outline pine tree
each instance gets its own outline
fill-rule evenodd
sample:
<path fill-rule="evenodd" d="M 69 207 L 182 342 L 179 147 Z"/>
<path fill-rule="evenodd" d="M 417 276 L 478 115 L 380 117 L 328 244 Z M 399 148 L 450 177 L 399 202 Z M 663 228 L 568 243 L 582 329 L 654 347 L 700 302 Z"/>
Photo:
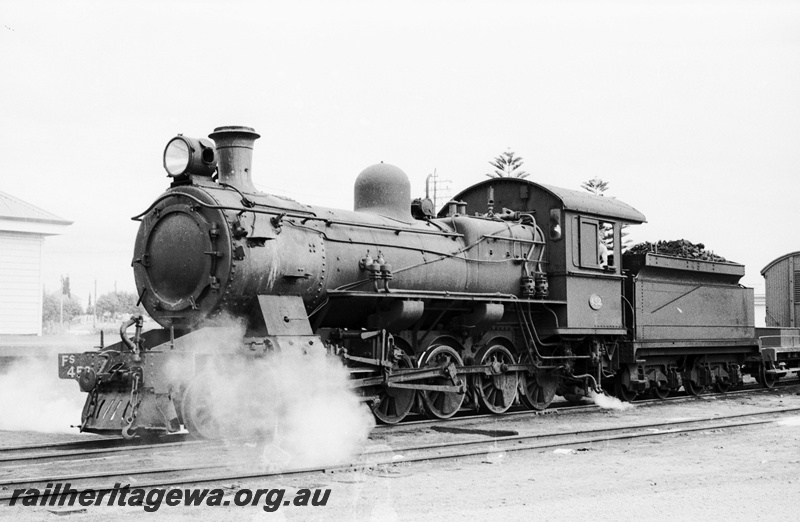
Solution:
<path fill-rule="evenodd" d="M 523 163 L 523 158 L 515 155 L 515 153 L 509 149 L 505 152 L 504 152 L 493 160 L 488 163 L 496 169 L 493 173 L 487 173 L 486 176 L 492 178 L 514 177 L 519 178 L 524 178 L 530 175 L 520 169 Z"/>
<path fill-rule="evenodd" d="M 581 184 L 581 187 L 587 191 L 595 195 L 601 196 L 605 195 L 603 194 L 608 188 L 609 182 L 604 181 L 600 178 L 595 176 L 593 179 L 586 181 Z"/>
<path fill-rule="evenodd" d="M 588 192 L 594 195 L 602 197 L 609 187 L 609 183 L 596 176 L 593 178 L 581 183 L 581 187 Z M 610 251 L 613 251 L 613 227 L 609 224 L 604 224 L 602 231 L 602 238 L 603 242 Z M 625 237 L 629 234 L 625 230 L 629 225 L 623 224 L 621 228 L 622 251 L 625 252 L 630 245 L 631 241 Z"/>

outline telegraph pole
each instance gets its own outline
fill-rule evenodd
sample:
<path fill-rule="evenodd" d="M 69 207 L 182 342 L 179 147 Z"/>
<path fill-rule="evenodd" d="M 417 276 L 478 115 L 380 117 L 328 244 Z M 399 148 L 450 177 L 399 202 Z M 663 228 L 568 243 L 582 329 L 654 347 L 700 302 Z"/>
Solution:
<path fill-rule="evenodd" d="M 434 204 L 435 211 L 441 208 L 440 201 L 445 202 L 450 198 L 450 188 L 449 184 L 453 181 L 446 179 L 441 179 L 438 175 L 436 169 L 434 169 L 433 173 L 429 174 L 426 180 L 426 197 L 430 198 L 429 191 L 432 185 L 433 198 L 431 198 Z"/>
<path fill-rule="evenodd" d="M 63 299 L 65 292 L 66 288 L 66 284 L 64 276 L 62 274 L 61 278 L 61 282 L 60 303 L 60 331 L 63 332 Z"/>

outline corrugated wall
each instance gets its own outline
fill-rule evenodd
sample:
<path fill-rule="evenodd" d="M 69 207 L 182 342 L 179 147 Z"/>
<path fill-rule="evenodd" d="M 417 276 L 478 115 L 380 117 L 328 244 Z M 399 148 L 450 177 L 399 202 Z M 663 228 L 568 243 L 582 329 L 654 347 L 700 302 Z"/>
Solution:
<path fill-rule="evenodd" d="M 41 269 L 43 236 L 0 232 L 0 334 L 41 334 L 42 292 Z"/>
<path fill-rule="evenodd" d="M 769 268 L 765 275 L 766 311 L 766 327 L 781 327 L 798 326 L 793 324 L 792 315 L 794 300 L 794 257 L 789 257 L 779 261 Z"/>

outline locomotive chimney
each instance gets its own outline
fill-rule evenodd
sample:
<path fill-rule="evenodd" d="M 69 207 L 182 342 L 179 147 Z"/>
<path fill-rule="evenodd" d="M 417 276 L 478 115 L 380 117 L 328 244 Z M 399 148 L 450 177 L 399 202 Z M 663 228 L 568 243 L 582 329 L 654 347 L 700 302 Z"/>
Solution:
<path fill-rule="evenodd" d="M 243 192 L 250 193 L 257 192 L 251 177 L 252 154 L 254 141 L 260 137 L 252 128 L 241 126 L 225 126 L 216 128 L 208 137 L 215 141 L 218 158 L 218 182 L 230 185 Z"/>

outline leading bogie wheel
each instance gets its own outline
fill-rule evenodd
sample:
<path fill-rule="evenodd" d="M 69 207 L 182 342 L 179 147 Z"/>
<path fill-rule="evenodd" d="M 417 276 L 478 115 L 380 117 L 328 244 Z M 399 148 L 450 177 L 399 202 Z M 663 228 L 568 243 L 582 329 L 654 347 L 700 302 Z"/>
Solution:
<path fill-rule="evenodd" d="M 497 414 L 505 413 L 513 404 L 516 396 L 518 384 L 517 372 L 511 372 L 504 370 L 506 366 L 514 364 L 514 358 L 511 352 L 505 347 L 501 345 L 484 346 L 476 353 L 475 360 L 478 365 L 487 366 L 491 375 L 481 374 L 475 374 L 473 378 L 473 384 L 481 410 Z"/>
<path fill-rule="evenodd" d="M 185 391 L 180 406 L 180 416 L 186 429 L 193 435 L 207 439 L 219 439 L 243 436 L 256 436 L 260 438 L 273 438 L 277 430 L 276 383 L 273 376 L 268 372 L 259 372 L 252 375 L 236 375 L 221 372 L 216 374 L 206 373 L 201 374 L 192 379 Z M 236 378 L 240 380 L 234 385 L 230 385 Z"/>
<path fill-rule="evenodd" d="M 457 413 L 464 401 L 465 393 L 442 391 L 422 390 L 420 394 L 425 408 L 425 413 L 430 417 L 441 419 L 449 418 Z M 435 345 L 424 352 L 419 360 L 419 368 L 447 368 L 451 363 L 457 366 L 463 366 L 463 360 L 455 349 L 446 345 Z M 452 380 L 447 376 L 443 376 L 424 380 L 425 385 L 453 386 Z M 457 377 L 456 381 L 460 384 L 463 377 Z"/>
<path fill-rule="evenodd" d="M 692 380 L 688 379 L 683 379 L 683 385 L 684 389 L 688 395 L 697 396 L 701 394 L 704 388 L 696 382 Z"/>
<path fill-rule="evenodd" d="M 217 415 L 208 381 L 196 377 L 189 385 L 185 392 L 181 405 L 181 410 L 184 426 L 192 434 L 207 439 L 218 439 L 223 437 L 224 430 Z"/>

